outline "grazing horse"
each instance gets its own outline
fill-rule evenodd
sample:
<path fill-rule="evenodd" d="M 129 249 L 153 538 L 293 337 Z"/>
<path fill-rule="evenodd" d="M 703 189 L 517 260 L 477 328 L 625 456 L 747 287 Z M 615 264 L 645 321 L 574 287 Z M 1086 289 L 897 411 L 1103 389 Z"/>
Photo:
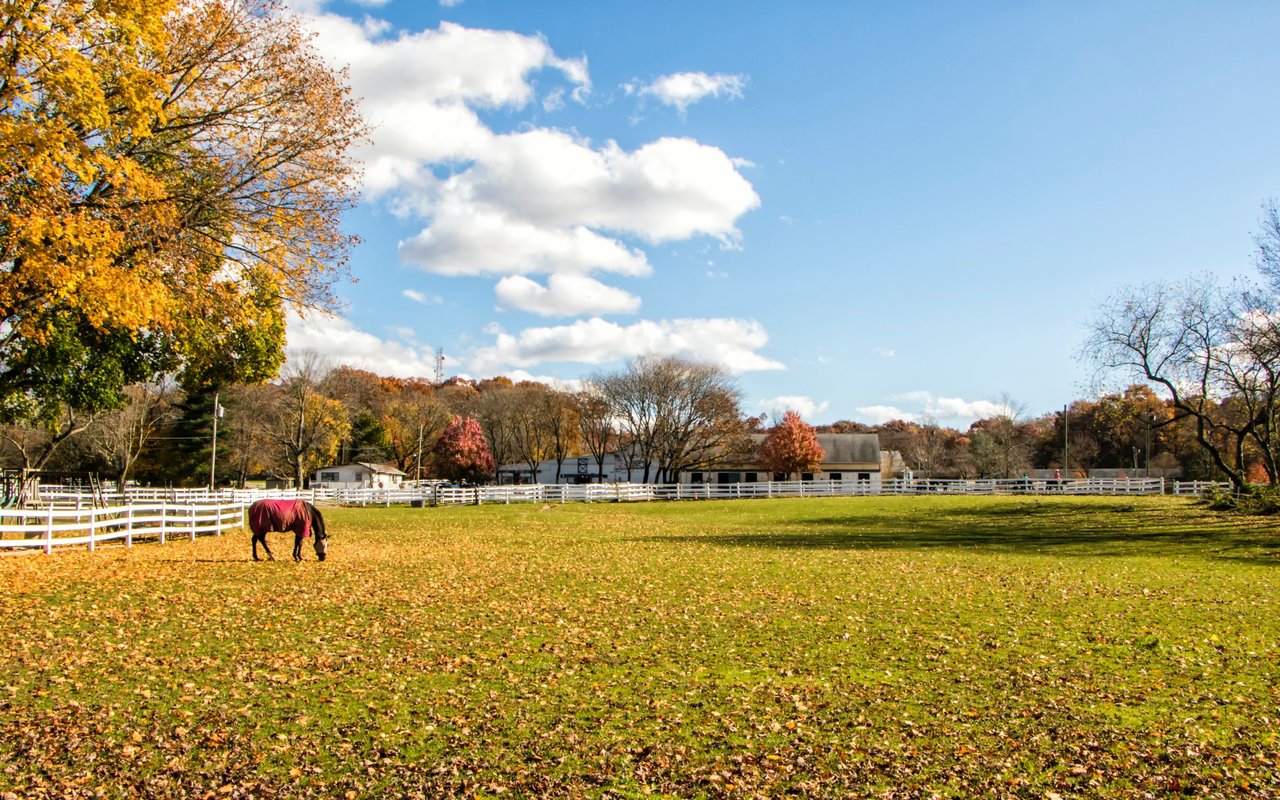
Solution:
<path fill-rule="evenodd" d="M 303 539 L 314 534 L 313 545 L 319 561 L 324 561 L 327 553 L 327 536 L 324 519 L 320 511 L 311 503 L 301 500 L 257 500 L 248 508 L 249 522 L 252 533 L 253 559 L 259 560 L 257 547 L 260 541 L 269 560 L 274 560 L 265 538 L 268 532 L 281 531 L 292 531 L 295 535 L 293 557 L 295 561 L 303 560 L 301 549 Z"/>

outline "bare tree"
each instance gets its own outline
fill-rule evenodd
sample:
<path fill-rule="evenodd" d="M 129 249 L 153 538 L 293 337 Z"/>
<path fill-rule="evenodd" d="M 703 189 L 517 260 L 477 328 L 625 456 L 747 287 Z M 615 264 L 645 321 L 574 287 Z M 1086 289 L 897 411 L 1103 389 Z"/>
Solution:
<path fill-rule="evenodd" d="M 134 465 L 152 437 L 161 429 L 175 421 L 178 415 L 177 406 L 181 392 L 173 380 L 162 375 L 157 381 L 130 385 L 124 388 L 126 403 L 121 409 L 98 416 L 86 431 L 90 451 L 104 462 L 111 470 L 119 486 L 123 487 Z"/>
<path fill-rule="evenodd" d="M 1280 385 L 1280 336 L 1276 329 L 1276 312 L 1266 298 L 1252 292 L 1223 293 L 1209 278 L 1173 286 L 1157 285 L 1127 289 L 1100 308 L 1091 325 L 1091 333 L 1084 350 L 1104 375 L 1114 373 L 1138 378 L 1162 389 L 1180 416 L 1192 420 L 1196 440 L 1214 464 L 1239 489 L 1246 487 L 1249 450 L 1258 449 L 1273 485 L 1276 481 L 1276 441 L 1277 389 Z"/>
<path fill-rule="evenodd" d="M 279 458 L 273 422 L 277 419 L 282 398 L 282 388 L 273 384 L 235 385 L 224 392 L 224 399 L 227 412 L 221 423 L 219 443 L 219 464 L 231 475 L 236 486 L 243 487 L 250 476 L 267 472 Z"/>
<path fill-rule="evenodd" d="M 970 427 L 971 448 L 972 456 L 979 474 L 1009 478 L 1025 472 L 1030 463 L 1030 442 L 1025 430 L 1018 422 L 1023 410 L 1005 394 L 1000 400 L 998 414 L 976 422 Z"/>
<path fill-rule="evenodd" d="M 655 468 L 658 480 L 674 480 L 681 471 L 710 465 L 718 461 L 743 459 L 751 449 L 740 407 L 741 390 L 722 368 L 675 357 L 648 357 L 633 358 L 621 372 L 594 377 L 592 381 L 609 405 L 611 412 L 630 440 L 634 454 L 643 465 L 643 481 L 648 482 Z"/>

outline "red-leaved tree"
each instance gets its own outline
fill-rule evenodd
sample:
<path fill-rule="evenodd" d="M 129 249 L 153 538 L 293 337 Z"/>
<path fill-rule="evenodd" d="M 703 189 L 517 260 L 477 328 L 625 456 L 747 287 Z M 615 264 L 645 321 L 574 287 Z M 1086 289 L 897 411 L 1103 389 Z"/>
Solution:
<path fill-rule="evenodd" d="M 438 474 L 442 477 L 454 481 L 480 482 L 489 478 L 497 468 L 487 440 L 479 423 L 473 418 L 454 415 L 432 449 Z"/>
<path fill-rule="evenodd" d="M 790 474 L 815 471 L 821 464 L 825 454 L 817 439 L 814 429 L 803 421 L 797 412 L 787 410 L 780 422 L 770 429 L 760 447 L 760 460 L 764 466 L 774 472 Z"/>

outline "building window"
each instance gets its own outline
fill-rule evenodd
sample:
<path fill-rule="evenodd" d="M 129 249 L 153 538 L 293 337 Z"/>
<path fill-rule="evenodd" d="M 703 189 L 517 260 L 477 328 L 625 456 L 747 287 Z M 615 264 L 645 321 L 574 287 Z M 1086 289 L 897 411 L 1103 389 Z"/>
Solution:
<path fill-rule="evenodd" d="M 336 472 L 322 472 L 319 479 L 323 482 L 340 482 L 340 473 Z"/>
<path fill-rule="evenodd" d="M 695 484 L 699 484 L 704 482 L 703 472 L 690 472 L 690 482 Z"/>
<path fill-rule="evenodd" d="M 842 473 L 838 472 L 828 473 L 828 479 L 832 481 L 839 481 L 843 480 Z"/>
<path fill-rule="evenodd" d="M 758 473 L 754 472 L 747 472 L 744 476 L 744 482 L 750 483 L 754 483 L 758 481 Z"/>
<path fill-rule="evenodd" d="M 870 473 L 861 472 L 857 474 L 857 480 L 862 481 L 870 481 Z"/>
<path fill-rule="evenodd" d="M 788 474 L 781 472 L 774 472 L 772 481 L 783 482 L 788 480 Z"/>
<path fill-rule="evenodd" d="M 737 472 L 720 472 L 718 475 L 718 483 L 723 484 L 733 484 L 741 482 L 741 473 Z"/>
<path fill-rule="evenodd" d="M 801 480 L 807 482 L 813 481 L 814 476 L 813 473 L 806 472 L 801 474 Z"/>

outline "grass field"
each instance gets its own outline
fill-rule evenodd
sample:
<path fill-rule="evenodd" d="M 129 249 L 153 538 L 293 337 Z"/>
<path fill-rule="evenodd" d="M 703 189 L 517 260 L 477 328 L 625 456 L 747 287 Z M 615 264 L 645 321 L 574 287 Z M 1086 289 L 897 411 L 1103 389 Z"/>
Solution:
<path fill-rule="evenodd" d="M 399 509 L 328 509 L 332 541 L 329 561 L 253 563 L 247 535 L 85 552 L 0 558 L 0 797 L 285 797 L 584 796 L 1014 796 L 1019 797 L 1280 796 L 1280 523 L 1212 514 L 1183 500 L 1157 499 L 947 497 Z M 278 557 L 292 544 L 278 533 L 270 538 Z"/>

